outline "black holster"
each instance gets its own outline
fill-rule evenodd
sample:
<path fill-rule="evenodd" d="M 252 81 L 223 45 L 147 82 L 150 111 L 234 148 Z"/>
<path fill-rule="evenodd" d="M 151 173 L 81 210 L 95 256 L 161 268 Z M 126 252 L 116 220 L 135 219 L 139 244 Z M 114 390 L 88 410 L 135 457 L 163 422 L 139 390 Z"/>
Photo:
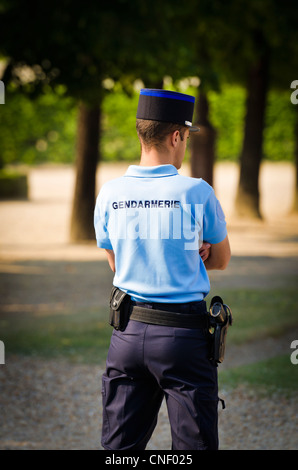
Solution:
<path fill-rule="evenodd" d="M 209 313 L 209 323 L 210 345 L 210 358 L 212 362 L 216 365 L 223 362 L 224 358 L 226 341 L 227 331 L 229 326 L 232 325 L 232 313 L 230 309 L 227 305 L 223 304 L 223 300 L 218 296 L 214 296 L 211 301 Z"/>
<path fill-rule="evenodd" d="M 118 288 L 114 286 L 111 291 L 110 298 L 110 311 L 109 324 L 117 330 L 124 331 L 126 327 L 129 320 L 130 312 L 130 305 L 131 299 L 129 295 Z"/>

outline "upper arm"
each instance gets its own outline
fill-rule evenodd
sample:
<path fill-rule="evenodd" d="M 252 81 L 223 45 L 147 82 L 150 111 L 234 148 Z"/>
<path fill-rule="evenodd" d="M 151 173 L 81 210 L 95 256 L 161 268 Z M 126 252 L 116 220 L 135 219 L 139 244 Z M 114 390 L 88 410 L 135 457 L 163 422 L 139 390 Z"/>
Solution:
<path fill-rule="evenodd" d="M 210 187 L 210 191 L 207 199 L 204 205 L 203 226 L 203 237 L 204 241 L 208 242 L 213 245 L 221 243 L 227 235 L 227 230 L 226 226 L 225 215 L 218 200 L 215 195 L 213 188 Z"/>

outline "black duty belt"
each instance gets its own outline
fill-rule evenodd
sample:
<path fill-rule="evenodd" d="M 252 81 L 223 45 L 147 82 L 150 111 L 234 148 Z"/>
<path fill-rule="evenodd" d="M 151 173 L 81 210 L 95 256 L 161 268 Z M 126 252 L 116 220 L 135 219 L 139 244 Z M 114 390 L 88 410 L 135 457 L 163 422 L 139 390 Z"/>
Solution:
<path fill-rule="evenodd" d="M 163 326 L 169 326 L 183 328 L 208 328 L 208 314 L 184 314 L 162 310 L 152 309 L 147 308 L 138 306 L 131 306 L 131 310 L 130 319 L 145 323 Z"/>

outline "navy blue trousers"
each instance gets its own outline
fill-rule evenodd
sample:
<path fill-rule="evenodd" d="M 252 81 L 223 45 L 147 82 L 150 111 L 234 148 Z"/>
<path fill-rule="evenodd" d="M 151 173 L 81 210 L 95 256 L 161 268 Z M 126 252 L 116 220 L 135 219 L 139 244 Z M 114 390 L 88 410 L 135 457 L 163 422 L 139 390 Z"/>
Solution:
<path fill-rule="evenodd" d="M 103 414 L 102 435 L 102 447 L 111 450 L 144 450 L 156 426 L 158 413 L 163 399 L 165 397 L 171 429 L 172 443 L 172 450 L 218 450 L 218 400 L 217 367 L 212 364 L 208 358 L 208 345 L 206 332 L 202 329 L 190 329 L 152 325 L 130 320 L 124 332 L 113 330 L 105 371 L 102 381 Z"/>

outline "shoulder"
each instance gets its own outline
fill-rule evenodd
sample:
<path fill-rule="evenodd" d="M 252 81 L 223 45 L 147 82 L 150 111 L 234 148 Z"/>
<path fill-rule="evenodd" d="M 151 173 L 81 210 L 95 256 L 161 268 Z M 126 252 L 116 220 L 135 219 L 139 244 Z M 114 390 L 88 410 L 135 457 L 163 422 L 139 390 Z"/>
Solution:
<path fill-rule="evenodd" d="M 201 178 L 197 178 L 189 176 L 178 174 L 179 181 L 180 181 L 184 184 L 191 187 L 195 187 L 199 188 L 203 190 L 212 191 L 212 187 L 203 179 Z"/>
<path fill-rule="evenodd" d="M 201 178 L 196 178 L 188 176 L 180 175 L 181 174 L 178 175 L 179 179 L 179 184 L 185 191 L 186 189 L 189 193 L 193 193 L 196 197 L 196 195 L 200 195 L 200 198 L 207 200 L 210 196 L 210 195 L 215 193 L 211 185 L 209 185 L 206 181 Z"/>

